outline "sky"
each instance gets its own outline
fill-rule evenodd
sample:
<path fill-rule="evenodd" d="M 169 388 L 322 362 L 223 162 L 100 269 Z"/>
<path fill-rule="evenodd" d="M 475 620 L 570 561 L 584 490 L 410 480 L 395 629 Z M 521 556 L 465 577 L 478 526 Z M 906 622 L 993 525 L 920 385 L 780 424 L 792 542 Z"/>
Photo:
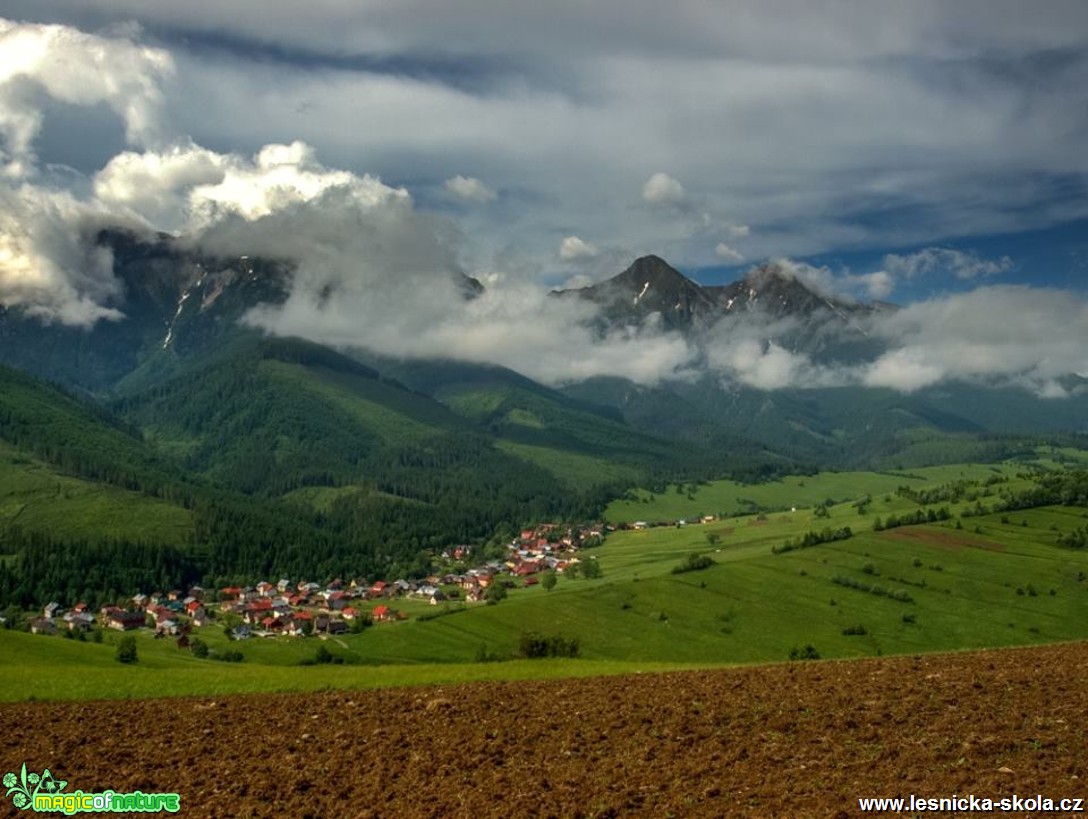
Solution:
<path fill-rule="evenodd" d="M 280 252 L 301 263 L 295 289 L 284 309 L 253 316 L 263 327 L 338 343 L 379 345 L 392 333 L 398 350 L 423 356 L 441 350 L 519 367 L 550 383 L 606 372 L 646 381 L 684 375 L 690 349 L 665 333 L 592 341 L 554 316 L 568 342 L 593 346 L 578 357 L 550 338 L 525 337 L 524 316 L 549 311 L 541 296 L 551 287 L 582 285 L 616 275 L 638 256 L 654 252 L 702 283 L 728 283 L 765 260 L 784 260 L 799 275 L 840 296 L 890 301 L 940 317 L 977 304 L 1011 317 L 1027 301 L 1073 308 L 1064 329 L 1088 349 L 1088 5 L 1080 0 L 846 3 L 787 0 L 658 3 L 636 0 L 544 4 L 405 0 L 145 3 L 137 0 L 0 0 L 0 209 L 0 301 L 71 325 L 123 319 L 107 254 L 83 241 L 96 225 L 115 224 L 173 232 L 221 252 Z M 1055 396 L 1060 372 L 1088 373 L 1085 358 L 1035 339 L 1028 360 L 1001 368 L 984 356 L 964 373 L 935 350 L 920 350 L 903 330 L 890 336 L 901 355 L 862 373 L 819 376 L 914 389 L 938 379 L 999 374 Z M 496 292 L 471 315 L 447 316 L 452 297 L 432 276 L 453 271 L 475 276 Z M 382 315 L 412 313 L 400 326 L 362 333 L 352 317 L 369 306 L 380 283 Z M 783 377 L 750 379 L 771 386 L 798 381 L 810 362 L 786 361 Z M 753 368 L 722 355 L 726 374 L 746 380 Z M 993 340 L 951 339 L 957 355 Z M 340 303 L 318 301 L 332 281 Z"/>

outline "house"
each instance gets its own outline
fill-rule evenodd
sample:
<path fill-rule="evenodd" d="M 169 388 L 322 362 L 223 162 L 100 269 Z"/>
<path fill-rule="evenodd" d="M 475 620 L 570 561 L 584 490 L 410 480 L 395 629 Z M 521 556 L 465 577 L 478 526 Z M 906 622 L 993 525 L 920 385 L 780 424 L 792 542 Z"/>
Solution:
<path fill-rule="evenodd" d="M 44 607 L 43 616 L 46 618 L 52 619 L 61 616 L 64 610 L 60 603 L 54 601 Z"/>
<path fill-rule="evenodd" d="M 379 605 L 373 610 L 372 615 L 373 620 L 378 621 L 392 621 L 398 619 L 397 613 L 385 605 Z"/>
<path fill-rule="evenodd" d="M 41 617 L 31 621 L 30 625 L 30 629 L 33 634 L 44 634 L 55 635 L 58 631 L 55 623 L 51 618 Z"/>
<path fill-rule="evenodd" d="M 312 631 L 313 621 L 313 616 L 307 612 L 299 612 L 294 615 L 291 621 L 286 628 L 287 633 L 293 636 L 304 636 Z"/>
<path fill-rule="evenodd" d="M 354 620 L 357 616 L 357 611 L 354 607 L 348 606 L 341 611 L 341 615 L 343 619 L 349 621 Z"/>
<path fill-rule="evenodd" d="M 519 577 L 526 577 L 530 575 L 535 574 L 540 570 L 540 564 L 534 561 L 524 561 L 516 566 L 514 570 L 514 574 Z"/>
<path fill-rule="evenodd" d="M 133 596 L 131 600 L 136 609 L 145 609 L 149 602 L 149 597 L 144 594 L 140 593 Z"/>
<path fill-rule="evenodd" d="M 146 622 L 146 617 L 144 612 L 129 612 L 121 610 L 115 610 L 109 616 L 107 626 L 120 631 L 128 631 L 143 627 Z"/>
<path fill-rule="evenodd" d="M 248 639 L 251 635 L 251 631 L 248 625 L 243 624 L 232 629 L 231 634 L 232 639 L 237 640 L 243 640 Z"/>
<path fill-rule="evenodd" d="M 334 619 L 329 621 L 326 631 L 329 635 L 344 634 L 348 632 L 348 625 L 343 621 Z"/>
<path fill-rule="evenodd" d="M 70 631 L 77 632 L 81 631 L 84 632 L 90 631 L 94 626 L 95 620 L 94 616 L 88 612 L 73 612 L 68 613 L 64 618 Z"/>
<path fill-rule="evenodd" d="M 205 609 L 200 608 L 191 614 L 192 625 L 196 627 L 203 627 L 208 625 L 211 621 Z"/>

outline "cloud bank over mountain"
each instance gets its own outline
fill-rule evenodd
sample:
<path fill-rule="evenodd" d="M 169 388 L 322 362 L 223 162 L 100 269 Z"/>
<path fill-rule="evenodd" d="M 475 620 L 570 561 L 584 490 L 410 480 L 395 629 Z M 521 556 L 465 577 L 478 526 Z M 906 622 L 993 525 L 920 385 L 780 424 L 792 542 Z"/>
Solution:
<path fill-rule="evenodd" d="M 125 319 L 109 251 L 95 245 L 97 231 L 114 224 L 150 234 L 169 230 L 208 254 L 270 256 L 291 261 L 296 269 L 285 305 L 256 307 L 246 320 L 264 330 L 395 355 L 456 358 L 502 364 L 550 384 L 610 374 L 646 384 L 711 372 L 724 379 L 764 389 L 862 384 L 908 391 L 954 379 L 1016 384 L 1059 397 L 1064 374 L 1088 374 L 1088 307 L 1082 294 L 1005 283 L 1016 263 L 935 244 L 910 253 L 886 253 L 880 266 L 860 271 L 780 259 L 777 267 L 823 295 L 885 299 L 905 282 L 937 282 L 934 297 L 871 318 L 864 330 L 886 350 L 867 364 L 820 362 L 779 342 L 789 327 L 737 320 L 697 339 L 646 322 L 601 331 L 592 305 L 556 300 L 535 272 L 557 259 L 573 274 L 599 279 L 640 252 L 674 247 L 690 261 L 728 262 L 873 238 L 875 229 L 850 220 L 854 200 L 928 202 L 936 215 L 979 193 L 984 171 L 999 163 L 1029 174 L 1042 163 L 1038 138 L 1009 117 L 1007 105 L 1029 105 L 1044 122 L 1080 128 L 1061 104 L 1086 66 L 1073 35 L 1057 26 L 1039 25 L 1029 54 L 1042 45 L 1071 49 L 1061 68 L 1048 69 L 1065 97 L 1038 94 L 988 75 L 949 37 L 925 42 L 914 26 L 892 38 L 863 14 L 858 24 L 800 44 L 749 9 L 735 21 L 767 41 L 793 45 L 804 66 L 762 61 L 731 33 L 736 52 L 726 57 L 693 25 L 666 24 L 652 47 L 641 29 L 592 53 L 576 38 L 569 43 L 571 75 L 540 68 L 547 56 L 525 41 L 525 67 L 511 54 L 480 63 L 458 54 L 452 63 L 405 62 L 400 70 L 358 69 L 335 55 L 336 32 L 325 24 L 349 12 L 332 3 L 294 33 L 295 63 L 311 62 L 310 69 L 277 76 L 276 111 L 268 88 L 277 68 L 249 63 L 259 44 L 284 46 L 291 7 L 272 3 L 265 23 L 248 18 L 225 26 L 250 45 L 228 54 L 211 42 L 203 60 L 166 35 L 183 22 L 166 9 L 124 8 L 162 28 L 156 37 L 131 26 L 93 34 L 65 25 L 0 22 L 0 304 L 77 327 Z M 39 156 L 38 143 L 57 105 L 112 111 L 124 139 L 107 163 L 84 171 L 58 167 Z M 717 129 L 735 139 L 676 161 L 655 127 L 636 127 L 648 100 L 668 97 L 667 87 L 686 89 L 671 109 L 695 132 Z M 351 29 L 370 49 L 429 55 L 436 35 L 406 24 L 403 9 L 388 6 L 374 30 Z M 769 94 L 774 112 L 835 128 L 782 165 L 784 131 L 774 121 L 757 142 L 731 119 L 759 118 Z M 399 140 L 421 158 L 428 144 L 450 164 L 424 157 L 418 172 L 434 182 L 389 184 L 363 167 L 335 167 L 349 152 L 391 167 Z M 828 193 L 860 161 L 882 163 L 885 141 L 906 157 L 926 155 L 926 171 L 904 176 L 886 167 L 865 183 Z M 961 89 L 925 94 L 911 61 L 943 60 L 973 94 L 967 105 Z M 330 110 L 353 111 L 353 94 L 376 125 L 320 136 L 302 118 L 326 124 Z M 1054 175 L 1084 173 L 1084 154 L 1059 139 L 1045 163 Z M 1027 47 L 1018 33 L 997 25 L 970 36 L 1015 56 Z M 1029 207 L 1025 194 L 1009 193 L 1000 209 L 971 216 L 998 225 L 1010 206 Z M 456 281 L 463 272 L 488 282 L 483 295 L 466 300 Z M 962 177 L 927 175 L 977 152 Z M 731 117 L 686 104 L 700 96 L 726 104 Z M 711 90 L 706 68 L 729 69 L 727 88 Z M 875 110 L 888 116 L 861 136 L 851 134 Z M 705 73 L 694 75 L 678 56 L 687 48 Z M 220 15 L 209 4 L 195 22 L 198 28 Z M 192 107 L 198 90 L 208 102 L 199 121 Z M 831 222 L 811 220 L 830 205 L 839 215 Z M 961 283 L 968 292 L 941 292 L 940 282 Z M 88 3 L 83 14 L 95 18 L 108 4 Z M 258 131 L 224 133 L 253 119 Z M 580 151 L 572 151 L 566 133 L 580 133 Z M 633 51 L 636 42 L 650 47 L 651 61 Z M 838 118 L 832 123 L 817 107 L 829 105 Z M 634 86 L 650 97 L 629 102 Z M 895 106 L 877 101 L 894 89 Z M 963 141 L 968 117 L 975 141 Z"/>

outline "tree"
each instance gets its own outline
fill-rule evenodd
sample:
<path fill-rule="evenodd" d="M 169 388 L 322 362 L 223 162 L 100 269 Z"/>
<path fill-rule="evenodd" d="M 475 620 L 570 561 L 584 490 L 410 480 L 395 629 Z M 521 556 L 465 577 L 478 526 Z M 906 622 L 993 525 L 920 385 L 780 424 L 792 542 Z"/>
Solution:
<path fill-rule="evenodd" d="M 194 637 L 190 642 L 190 646 L 189 647 L 192 655 L 200 659 L 204 659 L 208 657 L 209 653 L 209 649 L 206 643 L 198 637 Z"/>
<path fill-rule="evenodd" d="M 557 585 L 557 577 L 555 571 L 549 571 L 544 574 L 541 581 L 541 584 L 544 589 L 549 592 Z"/>
<path fill-rule="evenodd" d="M 116 657 L 117 661 L 124 664 L 135 664 L 138 660 L 136 640 L 134 636 L 130 635 L 122 638 L 117 648 Z"/>
<path fill-rule="evenodd" d="M 708 544 L 712 546 L 716 546 L 720 541 L 721 537 L 718 533 L 711 532 L 706 534 L 706 540 Z"/>
<path fill-rule="evenodd" d="M 602 571 L 597 561 L 592 559 L 584 561 L 581 565 L 583 576 L 587 579 L 596 579 L 602 577 Z"/>
<path fill-rule="evenodd" d="M 493 578 L 492 582 L 487 588 L 484 593 L 485 600 L 489 603 L 496 603 L 507 598 L 507 591 L 505 587 L 497 578 Z"/>

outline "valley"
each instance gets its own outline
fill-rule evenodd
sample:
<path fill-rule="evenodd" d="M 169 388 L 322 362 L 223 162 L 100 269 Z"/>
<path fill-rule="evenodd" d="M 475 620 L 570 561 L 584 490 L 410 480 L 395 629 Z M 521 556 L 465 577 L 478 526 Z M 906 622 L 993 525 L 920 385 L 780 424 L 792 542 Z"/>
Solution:
<path fill-rule="evenodd" d="M 819 473 L 751 487 L 725 481 L 663 494 L 614 506 L 617 526 L 600 545 L 580 549 L 547 589 L 544 564 L 523 574 L 510 569 L 520 557 L 508 548 L 493 582 L 512 586 L 501 600 L 465 602 L 463 588 L 440 584 L 448 599 L 434 602 L 413 593 L 349 600 L 363 614 L 388 608 L 402 615 L 387 622 L 375 617 L 369 627 L 310 637 L 268 636 L 229 641 L 223 629 L 241 621 L 225 604 L 207 603 L 212 623 L 189 631 L 211 649 L 205 660 L 144 628 L 136 633 L 140 662 L 128 668 L 112 660 L 122 635 L 106 629 L 101 644 L 0 630 L 11 671 L 0 684 L 0 699 L 100 697 L 269 691 L 439 683 L 454 680 L 543 678 L 786 661 L 806 653 L 823 658 L 852 658 L 1060 642 L 1088 638 L 1088 552 L 1065 545 L 1064 539 L 1086 527 L 1083 473 L 1055 471 L 1052 451 L 1030 464 L 943 466 L 902 473 Z M 576 659 L 527 659 L 523 653 L 526 633 L 577 643 Z M 852 536 L 798 548 L 806 534 L 847 528 Z M 907 524 L 929 509 L 947 511 L 947 520 Z M 706 567 L 680 571 L 693 553 L 710 559 Z M 1054 504 L 1039 488 L 1066 494 L 1074 505 Z M 324 646 L 336 663 L 313 665 L 317 647 Z M 746 514 L 728 511 L 729 503 L 760 506 Z M 214 659 L 231 651 L 244 656 L 239 664 Z M 463 572 L 475 564 L 469 559 L 446 570 Z M 654 523 L 632 521 L 629 506 Z M 701 503 L 707 520 L 690 514 Z M 596 572 L 570 569 L 593 562 Z M 80 668 L 78 677 L 58 672 Z M 727 509 L 707 511 L 707 502 Z"/>
<path fill-rule="evenodd" d="M 536 817 L 572 819 L 1081 814 L 1088 771 L 1088 347 L 1088 3 L 911 4 L 623 3 L 139 3 L 128 0 L 9 0 L 0 14 L 0 773 L 0 814 L 163 811 L 193 817 Z"/>

